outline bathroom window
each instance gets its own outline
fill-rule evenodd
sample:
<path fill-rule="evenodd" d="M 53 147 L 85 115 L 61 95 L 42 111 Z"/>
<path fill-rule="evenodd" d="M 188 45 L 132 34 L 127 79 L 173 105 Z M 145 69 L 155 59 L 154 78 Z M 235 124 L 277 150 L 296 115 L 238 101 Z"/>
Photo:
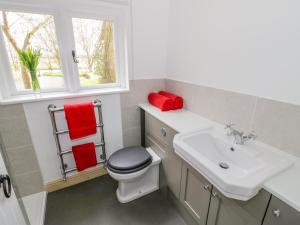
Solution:
<path fill-rule="evenodd" d="M 34 87 L 33 76 L 28 66 L 24 65 L 20 52 L 33 51 L 40 56 L 36 70 L 36 75 L 39 85 L 38 92 L 41 96 L 55 92 L 55 96 L 66 95 L 95 94 L 104 92 L 128 90 L 128 39 L 127 35 L 128 25 L 128 5 L 111 5 L 104 3 L 87 0 L 83 6 L 78 3 L 71 4 L 48 3 L 41 8 L 33 3 L 22 3 L 22 5 L 6 3 L 0 3 L 0 58 L 0 95 L 3 99 L 21 96 L 30 96 L 34 93 L 34 98 L 39 98 L 33 91 Z"/>
<path fill-rule="evenodd" d="M 37 78 L 38 78 L 41 90 L 54 89 L 59 89 L 64 87 L 63 73 L 61 67 L 60 59 L 61 57 L 57 42 L 54 20 L 53 16 L 49 15 L 38 14 L 17 12 L 1 11 L 0 21 L 2 29 L 5 46 L 8 58 L 11 75 L 14 85 L 14 89 L 19 92 L 21 91 L 32 90 L 32 85 L 30 71 L 21 63 L 18 51 L 25 51 L 29 48 L 40 51 L 40 57 L 37 69 Z"/>
<path fill-rule="evenodd" d="M 74 52 L 77 62 L 77 69 L 79 74 L 80 82 L 81 87 L 91 86 L 95 86 L 103 84 L 114 84 L 117 82 L 115 60 L 115 53 L 114 30 L 114 25 L 112 21 L 106 21 L 91 19 L 76 18 L 72 18 L 73 29 L 75 41 L 75 52 Z"/>

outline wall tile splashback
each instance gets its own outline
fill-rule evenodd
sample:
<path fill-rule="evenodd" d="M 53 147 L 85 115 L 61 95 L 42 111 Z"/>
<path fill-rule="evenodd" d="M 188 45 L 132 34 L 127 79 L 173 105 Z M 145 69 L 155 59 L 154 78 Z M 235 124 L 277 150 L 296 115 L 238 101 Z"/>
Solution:
<path fill-rule="evenodd" d="M 125 147 L 130 146 L 139 145 L 141 144 L 140 119 L 140 111 L 137 105 L 144 102 L 147 102 L 147 97 L 150 92 L 156 92 L 165 89 L 165 79 L 146 79 L 142 80 L 130 80 L 130 92 L 122 94 L 121 95 L 122 122 L 123 132 L 123 141 Z"/>
<path fill-rule="evenodd" d="M 254 130 L 257 134 L 259 140 L 280 149 L 281 150 L 296 156 L 300 158 L 300 138 L 298 137 L 300 133 L 300 106 L 261 98 L 223 90 L 186 83 L 169 79 L 166 79 L 166 89 L 177 94 L 182 95 L 186 103 L 185 107 L 189 110 L 194 112 L 202 116 L 222 124 L 230 122 L 236 124 L 238 128 L 246 132 Z"/>
<path fill-rule="evenodd" d="M 300 131 L 300 106 L 280 102 L 271 100 L 263 99 L 259 98 L 256 106 L 255 115 L 253 120 L 252 129 L 256 131 L 260 139 L 264 142 L 296 156 L 300 158 L 300 137 L 299 139 Z"/>

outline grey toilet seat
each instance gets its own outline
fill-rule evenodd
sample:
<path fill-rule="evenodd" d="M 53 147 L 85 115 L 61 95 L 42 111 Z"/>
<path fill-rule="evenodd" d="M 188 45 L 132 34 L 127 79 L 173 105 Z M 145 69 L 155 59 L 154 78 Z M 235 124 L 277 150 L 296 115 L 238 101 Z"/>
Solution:
<path fill-rule="evenodd" d="M 109 158 L 107 162 L 107 166 L 109 170 L 116 173 L 123 174 L 127 174 L 136 172 L 141 170 L 145 168 L 151 164 L 152 162 L 152 157 L 144 147 L 139 146 L 135 146 L 133 147 L 127 147 L 119 150 L 112 154 Z"/>

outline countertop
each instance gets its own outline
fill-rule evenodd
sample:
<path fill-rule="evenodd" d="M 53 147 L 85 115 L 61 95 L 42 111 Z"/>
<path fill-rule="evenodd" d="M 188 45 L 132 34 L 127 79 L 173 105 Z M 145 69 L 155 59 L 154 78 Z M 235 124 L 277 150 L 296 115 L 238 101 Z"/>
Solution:
<path fill-rule="evenodd" d="M 300 213 L 300 158 L 291 155 L 286 153 L 286 157 L 287 157 L 294 161 L 294 165 L 285 171 L 271 178 L 264 183 L 262 187 L 263 188 L 275 196 L 295 209 Z M 186 132 L 195 130 L 204 129 L 214 125 L 221 126 L 217 123 L 202 117 L 199 115 L 185 109 L 178 110 L 174 111 L 162 112 L 155 107 L 147 103 L 145 103 L 138 105 L 145 111 L 158 119 L 173 129 L 178 132 Z"/>

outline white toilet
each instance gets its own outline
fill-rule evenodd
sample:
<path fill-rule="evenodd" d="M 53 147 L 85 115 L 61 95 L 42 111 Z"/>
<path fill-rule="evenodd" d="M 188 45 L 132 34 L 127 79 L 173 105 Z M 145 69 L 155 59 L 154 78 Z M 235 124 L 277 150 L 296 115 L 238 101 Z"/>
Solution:
<path fill-rule="evenodd" d="M 117 192 L 116 190 L 117 199 L 122 203 L 126 203 L 136 199 L 152 192 L 159 189 L 159 164 L 161 160 L 151 148 L 145 148 L 138 146 L 140 147 L 130 147 L 124 148 L 112 154 L 109 158 L 107 162 L 107 169 L 110 176 L 114 179 L 119 182 Z"/>

